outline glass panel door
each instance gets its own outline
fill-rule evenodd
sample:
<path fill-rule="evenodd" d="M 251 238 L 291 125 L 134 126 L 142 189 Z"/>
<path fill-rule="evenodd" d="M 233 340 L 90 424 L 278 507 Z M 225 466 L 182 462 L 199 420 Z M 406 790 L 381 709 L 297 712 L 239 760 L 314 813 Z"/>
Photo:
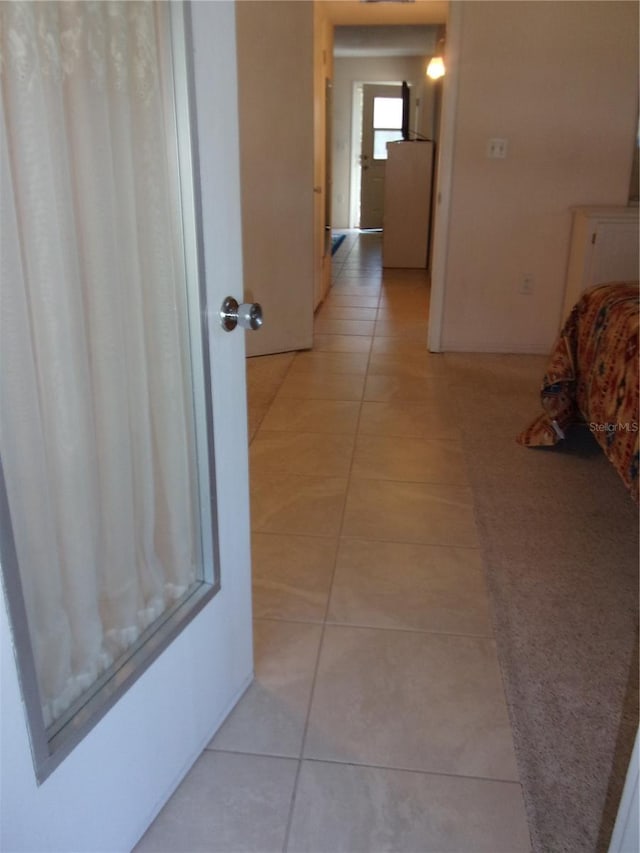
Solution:
<path fill-rule="evenodd" d="M 383 227 L 384 200 L 384 180 L 387 155 L 387 146 L 389 142 L 402 139 L 403 100 L 397 94 L 401 85 L 364 83 L 362 87 L 362 128 L 360 162 L 360 208 L 359 227 L 363 229 L 377 229 Z"/>
<path fill-rule="evenodd" d="M 172 52 L 171 4 L 138 2 L 1 4 L 0 11 L 2 63 L 2 296 L 0 420 L 2 563 L 38 774 L 43 779 L 215 592 L 218 586 L 210 431 L 211 407 L 203 289 L 200 285 L 196 207 L 193 187 L 188 109 L 188 72 L 185 56 Z"/>

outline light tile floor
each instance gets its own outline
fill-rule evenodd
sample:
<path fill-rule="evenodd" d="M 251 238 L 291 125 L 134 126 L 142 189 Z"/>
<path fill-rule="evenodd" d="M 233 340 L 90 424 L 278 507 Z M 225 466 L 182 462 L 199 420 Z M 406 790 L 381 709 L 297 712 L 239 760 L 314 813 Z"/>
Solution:
<path fill-rule="evenodd" d="M 381 235 L 349 233 L 334 258 L 334 286 L 317 314 L 313 351 L 248 360 L 256 679 L 139 845 L 138 851 L 226 851 L 338 853 L 428 853 L 516 853 L 530 846 L 475 529 L 472 494 L 468 486 L 455 397 L 448 382 L 446 358 L 426 351 L 429 290 L 425 271 L 381 270 Z"/>

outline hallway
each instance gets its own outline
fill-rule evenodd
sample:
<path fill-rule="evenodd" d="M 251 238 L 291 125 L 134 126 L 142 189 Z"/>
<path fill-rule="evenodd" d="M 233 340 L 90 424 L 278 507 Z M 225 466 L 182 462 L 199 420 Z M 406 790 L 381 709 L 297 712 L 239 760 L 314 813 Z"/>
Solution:
<path fill-rule="evenodd" d="M 334 258 L 334 286 L 316 317 L 313 351 L 250 359 L 247 364 L 251 469 L 255 680 L 139 845 L 138 851 L 282 851 L 318 853 L 376 853 L 380 851 L 486 853 L 528 851 L 530 846 L 476 534 L 472 499 L 463 455 L 457 403 L 447 376 L 447 356 L 428 353 L 425 347 L 429 292 L 424 270 L 381 270 L 381 234 L 349 232 Z"/>

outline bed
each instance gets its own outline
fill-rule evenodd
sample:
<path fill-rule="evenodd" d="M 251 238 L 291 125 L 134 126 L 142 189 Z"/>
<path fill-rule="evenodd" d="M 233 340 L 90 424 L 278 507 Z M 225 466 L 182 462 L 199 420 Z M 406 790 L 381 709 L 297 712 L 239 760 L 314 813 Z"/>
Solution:
<path fill-rule="evenodd" d="M 542 381 L 541 398 L 543 413 L 517 437 L 518 443 L 527 446 L 551 446 L 562 440 L 574 423 L 585 422 L 622 479 L 634 500 L 638 503 L 639 435 L 639 372 L 638 368 L 639 286 L 637 282 L 617 282 L 597 285 L 584 292 L 569 314 L 552 352 Z"/>

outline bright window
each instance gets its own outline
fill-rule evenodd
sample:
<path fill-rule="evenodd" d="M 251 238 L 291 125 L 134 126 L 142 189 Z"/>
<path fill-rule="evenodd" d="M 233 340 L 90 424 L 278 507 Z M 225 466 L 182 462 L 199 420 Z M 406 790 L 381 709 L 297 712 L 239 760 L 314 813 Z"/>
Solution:
<path fill-rule="evenodd" d="M 375 160 L 387 160 L 387 143 L 402 139 L 402 98 L 396 97 L 375 97 L 373 108 L 373 131 L 374 135 L 373 156 Z"/>
<path fill-rule="evenodd" d="M 400 130 L 374 130 L 374 141 L 373 156 L 375 160 L 385 160 L 388 158 L 387 143 L 400 140 L 402 139 L 402 134 Z"/>

